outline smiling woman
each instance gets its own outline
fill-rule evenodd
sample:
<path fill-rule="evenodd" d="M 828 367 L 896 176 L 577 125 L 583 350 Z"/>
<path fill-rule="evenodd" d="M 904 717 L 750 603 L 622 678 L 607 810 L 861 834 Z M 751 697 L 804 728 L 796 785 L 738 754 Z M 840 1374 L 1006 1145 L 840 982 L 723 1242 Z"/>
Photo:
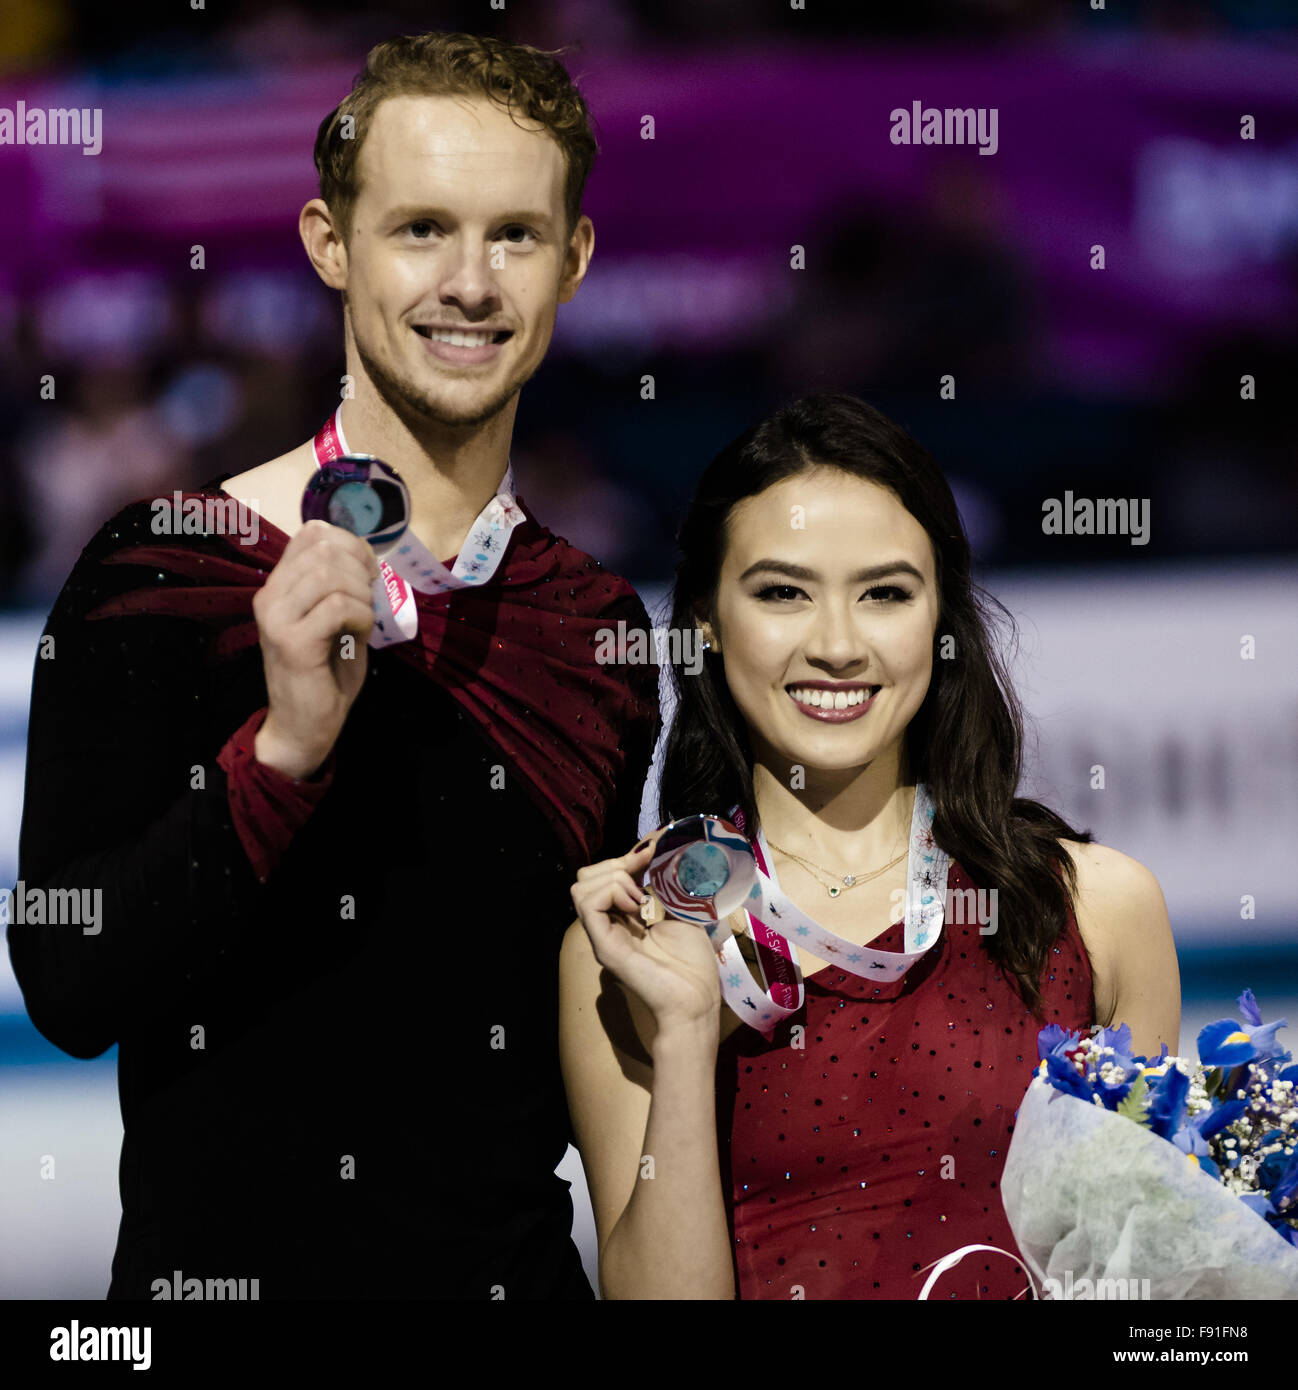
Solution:
<path fill-rule="evenodd" d="M 706 934 L 685 921 L 633 916 L 656 841 L 580 872 L 561 964 L 561 1046 L 570 1106 L 596 1212 L 602 1290 L 610 1297 L 914 1298 L 917 1273 L 963 1243 L 1015 1249 L 997 1189 L 1016 1110 L 1034 1070 L 1038 1028 L 1127 1021 L 1146 1052 L 1177 1041 L 1180 1008 L 1175 953 L 1159 887 L 1147 870 L 1018 792 L 1022 717 L 991 631 L 995 601 L 972 584 L 968 543 L 949 487 L 934 461 L 899 427 L 854 397 L 821 392 L 796 401 L 738 437 L 706 469 L 681 528 L 671 628 L 702 627 L 706 657 L 697 676 L 672 668 L 677 707 L 662 759 L 660 818 L 726 817 L 752 842 L 774 892 L 730 918 L 763 982 L 749 990 L 733 957 L 717 958 Z M 1010 1263 L 946 1274 L 935 1296 L 1015 1298 L 1025 1284 Z M 901 907 L 942 899 L 936 940 Z"/>
<path fill-rule="evenodd" d="M 920 781 L 930 786 L 936 808 L 934 834 L 969 874 L 999 891 L 1001 926 L 988 948 L 1015 975 L 1026 1004 L 1035 1004 L 1050 937 L 1063 929 L 1076 886 L 1058 841 L 1091 839 L 1037 803 L 1015 799 L 1023 741 L 1020 709 L 993 639 L 993 617 L 1006 611 L 971 581 L 969 545 L 948 486 L 936 464 L 910 436 L 871 407 L 848 396 L 824 393 L 803 398 L 731 443 L 705 471 L 682 527 L 671 623 L 702 626 L 712 643 L 701 679 L 676 681 L 678 708 L 663 763 L 661 811 L 726 810 L 739 806 L 751 837 L 765 826 L 771 838 L 820 863 L 883 862 L 906 837 L 911 788 Z M 859 710 L 837 708 L 853 687 L 875 689 Z M 822 691 L 819 700 L 794 697 L 807 689 Z"/>

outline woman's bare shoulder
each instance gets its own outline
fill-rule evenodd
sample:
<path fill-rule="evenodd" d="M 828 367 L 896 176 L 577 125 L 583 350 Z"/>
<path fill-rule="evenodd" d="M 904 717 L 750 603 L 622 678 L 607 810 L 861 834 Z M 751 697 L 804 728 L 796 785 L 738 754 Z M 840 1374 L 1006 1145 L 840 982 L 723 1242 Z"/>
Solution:
<path fill-rule="evenodd" d="M 1161 892 L 1156 877 L 1144 864 L 1114 848 L 1097 842 L 1086 843 L 1061 838 L 1058 842 L 1068 855 L 1076 869 L 1079 895 L 1084 893 L 1094 898 L 1108 900 L 1118 898 L 1131 902 L 1132 896 L 1147 899 L 1156 894 L 1161 900 Z"/>
<path fill-rule="evenodd" d="M 1175 954 L 1165 901 L 1157 878 L 1143 863 L 1109 846 L 1063 839 L 1058 841 L 1075 867 L 1077 886 L 1073 898 L 1076 923 L 1092 965 L 1097 1022 L 1108 1023 L 1132 992 L 1132 982 L 1175 967 Z"/>

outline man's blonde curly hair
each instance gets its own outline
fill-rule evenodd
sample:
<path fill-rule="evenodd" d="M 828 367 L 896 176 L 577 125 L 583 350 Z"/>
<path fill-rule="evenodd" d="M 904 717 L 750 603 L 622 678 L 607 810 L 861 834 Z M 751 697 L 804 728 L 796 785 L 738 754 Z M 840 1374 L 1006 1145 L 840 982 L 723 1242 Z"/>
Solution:
<path fill-rule="evenodd" d="M 485 96 L 546 129 L 563 151 L 565 162 L 564 204 L 569 238 L 580 217 L 583 192 L 598 149 L 585 100 L 554 52 L 489 37 L 437 31 L 388 40 L 373 47 L 348 96 L 320 123 L 313 156 L 319 179 L 320 196 L 327 205 L 346 244 L 349 240 L 359 191 L 358 158 L 369 123 L 382 100 L 401 95 Z M 341 134 L 346 117 L 352 117 L 350 139 Z"/>

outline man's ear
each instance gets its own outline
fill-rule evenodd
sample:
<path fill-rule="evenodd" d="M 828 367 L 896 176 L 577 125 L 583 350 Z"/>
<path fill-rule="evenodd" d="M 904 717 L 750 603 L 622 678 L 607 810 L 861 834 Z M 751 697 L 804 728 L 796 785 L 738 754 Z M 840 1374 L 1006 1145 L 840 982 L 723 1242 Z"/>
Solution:
<path fill-rule="evenodd" d="M 574 297 L 587 272 L 594 248 L 594 228 L 590 218 L 583 214 L 579 219 L 568 245 L 558 291 L 558 302 L 567 303 Z"/>
<path fill-rule="evenodd" d="M 299 233 L 309 259 L 320 278 L 331 289 L 345 291 L 347 280 L 347 250 L 327 204 L 319 198 L 313 198 L 305 204 L 299 215 Z"/>

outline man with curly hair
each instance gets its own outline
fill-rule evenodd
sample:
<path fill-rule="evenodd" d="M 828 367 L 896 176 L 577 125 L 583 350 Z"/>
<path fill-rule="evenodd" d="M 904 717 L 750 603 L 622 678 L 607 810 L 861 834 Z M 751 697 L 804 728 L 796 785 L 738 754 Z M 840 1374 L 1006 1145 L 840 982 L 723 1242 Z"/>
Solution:
<path fill-rule="evenodd" d="M 321 193 L 301 210 L 299 232 L 316 273 L 343 296 L 346 366 L 341 404 L 313 439 L 266 463 L 212 480 L 197 495 L 248 510 L 257 527 L 158 539 L 147 501 L 123 508 L 85 549 L 51 614 L 34 685 L 19 872 L 27 889 L 102 893 L 102 916 L 95 930 L 27 917 L 8 932 L 14 968 L 35 1026 L 66 1052 L 90 1058 L 119 1043 L 122 1217 L 109 1298 L 203 1297 L 210 1286 L 256 1288 L 258 1298 L 592 1298 L 571 1234 L 572 1202 L 555 1169 L 571 1136 L 557 1056 L 557 963 L 576 869 L 633 841 L 657 723 L 656 669 L 597 664 L 597 631 L 649 625 L 632 586 L 544 528 L 516 493 L 508 455 L 519 392 L 544 360 L 557 313 L 583 282 L 595 240 L 580 200 L 595 151 L 584 101 L 556 56 L 490 38 L 434 33 L 378 44 L 349 96 L 321 124 L 315 150 Z M 426 558 L 417 578 L 383 566 L 359 535 L 300 515 L 304 487 L 319 466 L 352 453 L 376 455 L 402 475 L 411 497 L 409 540 Z"/>

